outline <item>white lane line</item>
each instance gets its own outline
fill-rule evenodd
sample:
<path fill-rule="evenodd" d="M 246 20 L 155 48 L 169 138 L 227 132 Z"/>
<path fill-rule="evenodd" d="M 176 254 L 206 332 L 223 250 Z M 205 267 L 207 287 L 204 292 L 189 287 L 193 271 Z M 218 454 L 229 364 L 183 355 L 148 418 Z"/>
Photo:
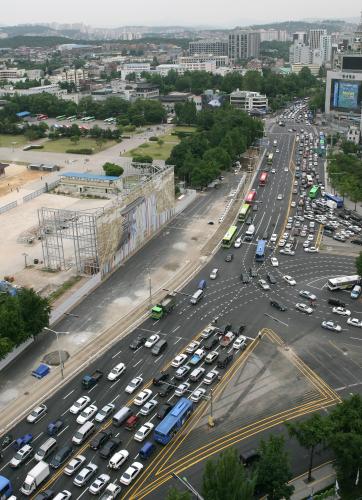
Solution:
<path fill-rule="evenodd" d="M 34 442 L 44 434 L 44 432 L 42 432 L 35 438 L 34 438 L 32 442 L 34 443 Z"/>
<path fill-rule="evenodd" d="M 1 471 L 6 467 L 8 466 L 10 462 L 6 463 L 1 469 L 0 467 L 0 471 Z"/>
<path fill-rule="evenodd" d="M 119 393 L 111 402 L 112 403 L 114 403 L 116 399 L 117 399 L 121 396 L 120 395 Z"/>
<path fill-rule="evenodd" d="M 350 337 L 350 339 L 362 341 L 362 339 L 360 338 Z"/>
<path fill-rule="evenodd" d="M 113 388 L 120 380 L 121 379 L 117 379 L 113 384 L 111 384 L 110 388 Z"/>
<path fill-rule="evenodd" d="M 113 355 L 112 358 L 113 359 L 119 355 L 122 351 L 120 349 L 120 351 Z"/>
<path fill-rule="evenodd" d="M 181 325 L 178 325 L 175 329 L 174 327 L 174 331 L 173 329 L 171 333 L 175 333 L 180 327 L 181 329 Z"/>
<path fill-rule="evenodd" d="M 68 409 L 64 411 L 61 415 L 62 416 L 63 416 L 70 410 Z"/>
<path fill-rule="evenodd" d="M 95 384 L 87 393 L 89 394 L 91 392 L 95 389 L 97 384 Z"/>
<path fill-rule="evenodd" d="M 74 388 L 72 391 L 67 394 L 67 395 L 62 398 L 64 400 L 69 396 L 76 390 Z"/>
<path fill-rule="evenodd" d="M 134 366 L 133 364 L 133 368 L 134 368 L 144 360 L 142 359 L 140 359 Z"/>
<path fill-rule="evenodd" d="M 62 431 L 57 434 L 57 436 L 60 436 L 69 426 L 68 424 Z"/>
<path fill-rule="evenodd" d="M 160 358 L 161 360 L 164 355 L 162 354 L 161 356 L 157 357 L 155 361 L 153 362 L 155 363 L 159 361 L 160 361 Z"/>
<path fill-rule="evenodd" d="M 136 460 L 139 456 L 139 452 L 134 458 L 133 460 Z"/>
<path fill-rule="evenodd" d="M 78 500 L 88 491 L 88 487 L 84 488 L 86 489 L 81 493 L 82 494 L 78 496 L 76 500 Z"/>
<path fill-rule="evenodd" d="M 176 345 L 180 340 L 181 342 L 182 337 L 179 337 L 177 341 L 173 343 L 175 344 L 173 345 Z"/>

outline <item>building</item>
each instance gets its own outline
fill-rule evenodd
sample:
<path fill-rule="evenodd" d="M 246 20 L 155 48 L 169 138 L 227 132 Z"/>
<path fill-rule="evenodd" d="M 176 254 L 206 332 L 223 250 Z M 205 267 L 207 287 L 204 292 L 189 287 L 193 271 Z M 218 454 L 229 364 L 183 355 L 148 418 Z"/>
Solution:
<path fill-rule="evenodd" d="M 320 48 L 320 45 L 321 37 L 327 34 L 327 31 L 324 29 L 312 29 L 310 30 L 309 31 L 309 45 L 311 50 L 318 49 Z"/>
<path fill-rule="evenodd" d="M 299 41 L 296 41 L 290 46 L 289 51 L 289 60 L 290 64 L 308 64 L 312 63 L 312 57 L 310 47 Z"/>
<path fill-rule="evenodd" d="M 25 71 L 24 69 L 12 68 L 4 68 L 0 69 L 0 81 L 6 81 L 10 82 L 24 77 L 25 75 Z"/>
<path fill-rule="evenodd" d="M 308 64 L 296 63 L 291 65 L 291 69 L 292 73 L 298 74 L 301 70 L 302 68 L 307 67 L 311 71 L 312 75 L 317 76 L 318 76 L 320 68 L 320 64 L 316 64 L 310 63 Z"/>
<path fill-rule="evenodd" d="M 39 80 L 43 78 L 44 76 L 44 71 L 39 69 L 29 69 L 27 70 L 26 71 L 26 75 L 29 80 Z"/>
<path fill-rule="evenodd" d="M 190 42 L 189 43 L 189 56 L 204 54 L 211 54 L 215 56 L 228 56 L 228 39 L 206 39 Z"/>
<path fill-rule="evenodd" d="M 215 61 L 216 68 L 221 67 L 228 66 L 229 62 L 229 59 L 227 55 L 218 55 L 208 54 L 196 54 L 192 56 L 182 56 L 178 57 L 178 62 L 181 67 L 184 71 L 192 71 L 195 69 L 188 69 L 193 68 L 203 64 L 203 63 L 211 61 Z"/>
<path fill-rule="evenodd" d="M 349 141 L 355 143 L 357 146 L 360 142 L 361 132 L 359 128 L 355 126 L 349 126 L 346 137 L 347 141 Z"/>
<path fill-rule="evenodd" d="M 59 175 L 59 183 L 55 190 L 57 193 L 69 195 L 90 196 L 97 196 L 101 198 L 110 198 L 117 195 L 122 189 L 122 181 L 120 177 L 103 175 L 99 175 L 87 173 L 71 172 L 64 172 Z"/>
<path fill-rule="evenodd" d="M 134 87 L 136 95 L 136 98 L 149 99 L 158 99 L 159 97 L 159 86 L 151 83 L 144 82 L 146 83 L 137 83 Z"/>
<path fill-rule="evenodd" d="M 254 92 L 242 90 L 242 91 L 238 89 L 230 94 L 230 105 L 236 108 L 249 112 L 253 110 L 257 110 L 261 111 L 266 112 L 268 108 L 268 98 L 258 92 Z"/>
<path fill-rule="evenodd" d="M 320 40 L 320 49 L 322 61 L 324 64 L 329 63 L 331 62 L 332 54 L 332 39 L 331 35 L 323 34 L 325 35 L 321 35 Z"/>
<path fill-rule="evenodd" d="M 48 93 L 54 95 L 59 98 L 61 98 L 67 94 L 67 91 L 59 88 L 58 84 L 52 84 L 48 85 L 45 85 L 34 87 L 27 89 L 0 89 L 0 95 L 6 95 L 13 96 L 16 94 L 25 96 L 39 94 L 44 93 Z"/>
<path fill-rule="evenodd" d="M 361 106 L 362 70 L 362 56 L 354 57 L 350 54 L 343 57 L 345 69 L 327 71 L 326 84 L 325 113 L 329 115 L 332 111 L 335 113 L 351 113 L 360 114 Z M 357 70 L 355 68 L 359 64 L 361 69 Z"/>
<path fill-rule="evenodd" d="M 251 30 L 244 29 L 239 29 L 232 31 L 229 35 L 229 42 L 228 53 L 229 59 L 233 62 L 240 60 L 245 60 L 251 58 L 258 58 L 260 54 L 260 32 Z"/>
<path fill-rule="evenodd" d="M 200 57 L 194 56 L 189 56 L 185 57 L 179 57 L 179 64 L 183 72 L 188 71 L 203 71 L 207 72 L 212 73 L 216 71 L 216 60 L 214 59 Z"/>
<path fill-rule="evenodd" d="M 161 75 L 162 76 L 167 76 L 170 70 L 175 71 L 178 73 L 182 73 L 183 71 L 180 64 L 161 64 L 157 66 L 156 65 L 155 71 Z"/>
<path fill-rule="evenodd" d="M 122 80 L 125 80 L 128 75 L 131 74 L 135 73 L 137 78 L 140 78 L 142 73 L 145 72 L 150 72 L 151 66 L 149 62 L 138 62 L 134 63 L 128 63 L 121 65 L 121 76 Z"/>
<path fill-rule="evenodd" d="M 308 44 L 308 36 L 306 32 L 302 31 L 298 31 L 298 32 L 293 33 L 292 38 L 293 43 L 302 43 L 306 45 Z"/>
<path fill-rule="evenodd" d="M 283 42 L 287 41 L 288 37 L 287 31 L 286 30 L 266 29 L 261 29 L 259 30 L 260 34 L 260 40 L 261 42 L 266 41 L 283 41 Z"/>
<path fill-rule="evenodd" d="M 175 105 L 178 103 L 184 103 L 188 101 L 192 101 L 193 99 L 193 95 L 192 93 L 182 92 L 170 92 L 169 94 L 160 96 L 160 100 L 163 106 L 167 111 L 169 113 L 174 113 L 175 109 Z"/>

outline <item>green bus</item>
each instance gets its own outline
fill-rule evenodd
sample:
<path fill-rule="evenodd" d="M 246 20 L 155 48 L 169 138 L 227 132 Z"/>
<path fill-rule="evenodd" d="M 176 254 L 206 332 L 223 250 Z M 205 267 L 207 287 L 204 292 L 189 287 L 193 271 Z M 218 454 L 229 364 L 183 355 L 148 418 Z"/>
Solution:
<path fill-rule="evenodd" d="M 231 226 L 227 232 L 222 240 L 222 247 L 229 248 L 231 247 L 236 238 L 238 229 L 237 230 L 237 226 Z"/>
<path fill-rule="evenodd" d="M 56 120 L 61 121 L 59 120 L 64 120 L 66 119 L 66 115 L 60 115 L 56 117 Z"/>
<path fill-rule="evenodd" d="M 273 163 L 273 153 L 270 153 L 268 156 L 267 160 L 267 164 L 270 165 Z"/>
<path fill-rule="evenodd" d="M 69 121 L 73 121 L 77 120 L 77 115 L 73 115 L 71 116 L 70 116 L 66 119 Z"/>
<path fill-rule="evenodd" d="M 318 185 L 313 185 L 310 190 L 309 193 L 309 198 L 311 199 L 315 199 L 318 195 L 320 190 L 320 186 Z"/>
<path fill-rule="evenodd" d="M 249 204 L 243 204 L 240 209 L 238 216 L 238 221 L 241 222 L 245 221 L 247 217 L 247 216 L 251 209 L 251 205 Z"/>

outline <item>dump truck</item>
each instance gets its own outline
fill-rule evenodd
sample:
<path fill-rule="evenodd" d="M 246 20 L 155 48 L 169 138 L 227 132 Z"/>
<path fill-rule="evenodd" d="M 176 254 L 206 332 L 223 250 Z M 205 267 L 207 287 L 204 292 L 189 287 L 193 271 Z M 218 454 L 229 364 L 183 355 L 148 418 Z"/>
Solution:
<path fill-rule="evenodd" d="M 83 388 L 88 389 L 92 388 L 95 384 L 96 385 L 103 376 L 103 372 L 102 371 L 97 369 L 91 374 L 87 374 L 83 377 L 82 382 L 82 384 Z"/>
<path fill-rule="evenodd" d="M 28 472 L 23 484 L 20 489 L 23 494 L 27 496 L 31 495 L 50 474 L 50 468 L 48 464 L 44 461 L 40 461 L 39 463 Z"/>
<path fill-rule="evenodd" d="M 166 296 L 161 302 L 153 307 L 151 311 L 151 318 L 154 319 L 158 320 L 164 317 L 174 308 L 176 300 L 175 298 L 177 293 L 171 292 L 166 295 Z"/>

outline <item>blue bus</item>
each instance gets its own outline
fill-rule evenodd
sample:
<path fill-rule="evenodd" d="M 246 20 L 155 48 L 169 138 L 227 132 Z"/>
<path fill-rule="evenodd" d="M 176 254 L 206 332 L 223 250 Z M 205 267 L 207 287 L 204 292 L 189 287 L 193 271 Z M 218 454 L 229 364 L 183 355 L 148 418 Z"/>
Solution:
<path fill-rule="evenodd" d="M 324 195 L 326 199 L 331 200 L 335 202 L 337 206 L 337 208 L 342 208 L 344 204 L 343 199 L 344 198 L 334 195 L 333 195 L 330 193 L 325 193 L 325 195 Z"/>
<path fill-rule="evenodd" d="M 13 491 L 12 485 L 11 484 L 9 480 L 3 476 L 0 475 L 0 499 L 2 500 L 8 498 L 12 495 Z"/>
<path fill-rule="evenodd" d="M 159 423 L 154 432 L 154 439 L 155 441 L 164 445 L 168 443 L 182 426 L 191 414 L 193 411 L 193 403 L 189 399 L 182 397 L 175 405 L 172 409 L 160 423 Z"/>
<path fill-rule="evenodd" d="M 265 257 L 266 241 L 267 240 L 259 240 L 257 244 L 257 247 L 255 256 L 255 260 L 259 262 L 263 262 Z"/>

